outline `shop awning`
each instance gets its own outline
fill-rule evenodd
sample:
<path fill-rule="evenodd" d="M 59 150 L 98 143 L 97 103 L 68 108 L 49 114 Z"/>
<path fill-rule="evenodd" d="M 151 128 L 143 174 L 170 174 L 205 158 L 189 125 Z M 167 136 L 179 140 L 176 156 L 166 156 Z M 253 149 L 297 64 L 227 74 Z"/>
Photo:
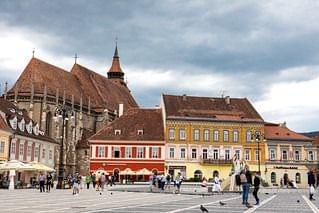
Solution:
<path fill-rule="evenodd" d="M 136 174 L 137 175 L 149 175 L 153 174 L 151 171 L 145 168 L 142 169 L 137 171 Z"/>
<path fill-rule="evenodd" d="M 0 164 L 0 171 L 8 171 L 12 170 L 19 171 L 35 171 L 36 169 L 30 165 L 17 160 L 11 160 L 4 163 Z"/>
<path fill-rule="evenodd" d="M 50 167 L 45 165 L 45 164 L 38 162 L 34 161 L 27 164 L 31 165 L 36 171 L 53 172 L 55 171 L 56 170 Z"/>
<path fill-rule="evenodd" d="M 120 171 L 120 175 L 135 175 L 136 173 L 129 168 L 124 169 L 126 170 Z"/>

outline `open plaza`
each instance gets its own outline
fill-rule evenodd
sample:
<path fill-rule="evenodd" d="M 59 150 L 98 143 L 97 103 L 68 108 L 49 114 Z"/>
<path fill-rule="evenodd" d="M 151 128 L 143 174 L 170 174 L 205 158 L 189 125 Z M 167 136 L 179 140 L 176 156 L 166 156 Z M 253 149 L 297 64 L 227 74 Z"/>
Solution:
<path fill-rule="evenodd" d="M 312 212 L 318 212 L 319 203 L 319 199 L 310 202 L 307 197 L 308 191 L 303 189 L 263 189 L 260 194 L 261 201 L 260 205 L 249 208 L 241 204 L 241 197 L 239 193 L 208 194 L 206 189 L 201 188 L 198 186 L 183 186 L 181 194 L 165 193 L 150 193 L 147 186 L 121 185 L 104 191 L 102 195 L 98 192 L 92 189 L 84 189 L 80 191 L 79 195 L 73 196 L 71 190 L 53 190 L 49 193 L 39 193 L 39 191 L 34 189 L 23 189 L 11 191 L 5 190 L 0 190 L 1 208 L 1 212 L 15 213 L 48 212 L 66 212 L 70 213 L 79 212 L 116 212 L 129 213 L 164 212 L 168 213 L 187 212 L 201 212 L 200 205 L 204 206 L 211 212 L 273 212 L 297 212 L 301 213 Z M 249 202 L 254 203 L 252 195 L 250 194 Z M 225 204 L 220 206 L 220 201 Z"/>

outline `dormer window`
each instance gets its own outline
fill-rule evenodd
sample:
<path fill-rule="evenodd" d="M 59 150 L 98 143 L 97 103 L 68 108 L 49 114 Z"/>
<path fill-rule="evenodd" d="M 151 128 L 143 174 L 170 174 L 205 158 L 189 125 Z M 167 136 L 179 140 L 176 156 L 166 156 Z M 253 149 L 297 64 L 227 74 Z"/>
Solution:
<path fill-rule="evenodd" d="M 13 129 L 16 130 L 17 128 L 17 117 L 14 117 L 14 118 L 10 120 L 10 124 Z"/>
<path fill-rule="evenodd" d="M 117 129 L 115 131 L 115 135 L 121 135 L 121 130 Z"/>
<path fill-rule="evenodd" d="M 37 123 L 33 128 L 33 131 L 35 135 L 39 135 L 39 127 Z"/>
<path fill-rule="evenodd" d="M 137 131 L 138 136 L 139 135 L 143 135 L 143 131 L 144 130 L 140 129 L 138 130 Z"/>
<path fill-rule="evenodd" d="M 19 125 L 19 128 L 23 133 L 25 129 L 25 121 L 22 117 L 22 120 L 20 121 L 18 125 Z"/>
<path fill-rule="evenodd" d="M 32 134 L 32 121 L 31 121 L 27 124 L 26 128 L 28 133 L 31 134 Z"/>
<path fill-rule="evenodd" d="M 16 112 L 15 109 L 11 108 L 9 108 L 9 110 L 11 113 L 15 113 Z"/>

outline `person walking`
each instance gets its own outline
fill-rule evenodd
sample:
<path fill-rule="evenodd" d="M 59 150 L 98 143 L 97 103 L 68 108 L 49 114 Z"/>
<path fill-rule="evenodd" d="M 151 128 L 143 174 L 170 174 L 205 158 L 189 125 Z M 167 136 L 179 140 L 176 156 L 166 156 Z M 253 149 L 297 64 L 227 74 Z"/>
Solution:
<path fill-rule="evenodd" d="M 166 182 L 165 189 L 169 188 L 167 189 L 170 190 L 171 178 L 170 174 L 168 173 L 166 176 Z"/>
<path fill-rule="evenodd" d="M 222 191 L 221 186 L 221 182 L 217 173 L 214 178 L 214 190 L 212 191 L 219 193 Z"/>
<path fill-rule="evenodd" d="M 96 175 L 94 172 L 91 176 L 92 183 L 93 185 L 93 189 L 95 189 L 96 185 Z"/>
<path fill-rule="evenodd" d="M 49 194 L 53 181 L 52 178 L 53 180 L 51 173 L 48 173 L 46 179 L 46 189 Z"/>
<path fill-rule="evenodd" d="M 90 184 L 92 181 L 92 179 L 90 175 L 89 174 L 85 177 L 85 180 L 86 184 L 88 190 L 89 188 Z"/>
<path fill-rule="evenodd" d="M 243 190 L 242 196 L 242 200 L 243 200 L 242 204 L 247 206 L 251 205 L 248 202 L 249 189 L 252 182 L 252 179 L 251 174 L 249 170 L 249 166 L 247 165 L 245 165 L 245 167 L 243 171 L 241 173 L 240 178 Z"/>
<path fill-rule="evenodd" d="M 161 190 L 164 191 L 166 181 L 166 177 L 163 173 L 161 176 Z"/>
<path fill-rule="evenodd" d="M 313 197 L 315 189 L 314 190 L 315 182 L 315 178 L 314 174 L 312 170 L 311 169 L 308 173 L 308 177 L 309 193 L 309 199 L 312 200 L 316 200 Z"/>
<path fill-rule="evenodd" d="M 38 180 L 39 181 L 40 193 L 45 192 L 45 188 L 44 185 L 45 187 L 45 182 L 46 178 L 44 174 L 42 173 L 40 173 Z"/>
<path fill-rule="evenodd" d="M 178 172 L 178 174 L 175 179 L 175 184 L 177 189 L 176 192 L 179 193 L 180 193 L 181 183 L 182 185 L 182 180 L 183 180 L 180 172 Z"/>
<path fill-rule="evenodd" d="M 102 194 L 102 193 L 104 190 L 105 185 L 106 181 L 106 177 L 104 173 L 103 172 L 99 179 L 100 185 L 100 190 L 101 188 L 100 193 L 101 196 Z"/>
<path fill-rule="evenodd" d="M 254 188 L 253 195 L 256 201 L 256 204 L 254 205 L 258 205 L 261 203 L 259 202 L 260 200 L 258 196 L 258 193 L 260 186 L 261 181 L 260 174 L 259 172 L 255 172 L 254 175 Z"/>

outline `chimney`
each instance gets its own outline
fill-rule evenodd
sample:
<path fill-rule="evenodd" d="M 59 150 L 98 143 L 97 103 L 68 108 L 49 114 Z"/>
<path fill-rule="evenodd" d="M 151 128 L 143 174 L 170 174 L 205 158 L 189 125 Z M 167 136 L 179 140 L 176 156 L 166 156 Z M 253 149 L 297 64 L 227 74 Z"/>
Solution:
<path fill-rule="evenodd" d="M 124 105 L 125 104 L 121 103 L 119 105 L 119 116 L 120 118 L 123 114 L 124 110 Z"/>
<path fill-rule="evenodd" d="M 187 96 L 185 95 L 187 94 L 183 94 L 183 96 L 182 100 L 185 101 L 186 101 Z"/>
<path fill-rule="evenodd" d="M 229 105 L 230 105 L 230 96 L 226 96 L 225 99 L 226 104 Z"/>
<path fill-rule="evenodd" d="M 280 123 L 280 127 L 286 127 L 286 121 L 282 122 L 284 123 Z"/>

